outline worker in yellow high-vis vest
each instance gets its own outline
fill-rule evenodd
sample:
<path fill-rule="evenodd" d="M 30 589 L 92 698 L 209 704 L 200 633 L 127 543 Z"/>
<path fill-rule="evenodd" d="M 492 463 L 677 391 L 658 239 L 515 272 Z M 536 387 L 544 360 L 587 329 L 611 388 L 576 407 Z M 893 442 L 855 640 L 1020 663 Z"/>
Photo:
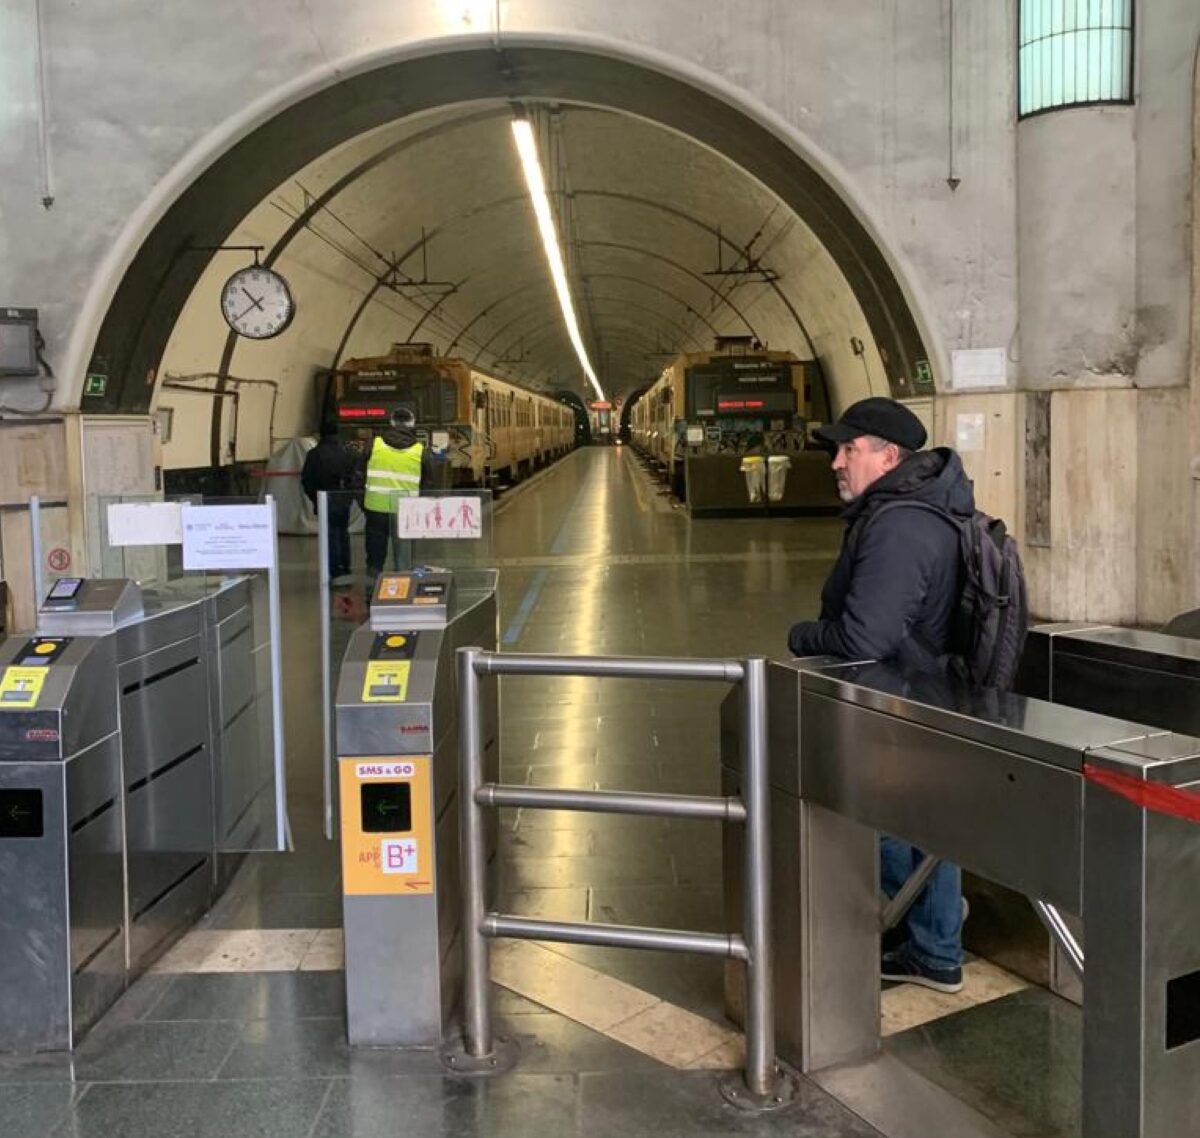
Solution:
<path fill-rule="evenodd" d="M 418 495 L 421 488 L 424 447 L 414 434 L 415 416 L 409 408 L 400 408 L 392 413 L 389 429 L 374 439 L 368 459 L 364 495 L 366 563 L 369 575 L 376 576 L 383 570 L 387 556 L 389 537 L 393 540 L 393 568 L 400 568 L 401 552 L 396 534 L 396 503 L 398 498 Z"/>

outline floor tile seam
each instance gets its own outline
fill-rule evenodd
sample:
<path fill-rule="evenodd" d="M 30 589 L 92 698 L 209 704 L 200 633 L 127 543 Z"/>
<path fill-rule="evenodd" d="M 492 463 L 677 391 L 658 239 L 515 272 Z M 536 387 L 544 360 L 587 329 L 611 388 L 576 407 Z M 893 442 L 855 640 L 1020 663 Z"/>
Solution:
<path fill-rule="evenodd" d="M 705 1062 L 729 1046 L 732 1040 L 742 1041 L 744 1050 L 744 1036 L 730 1027 L 728 1038 L 692 1060 L 685 1069 L 690 1070 L 711 1070 L 715 1068 L 704 1066 Z"/>
<path fill-rule="evenodd" d="M 718 1052 L 734 1043 L 741 1044 L 744 1052 L 744 1037 L 743 1033 L 680 1005 L 661 999 L 657 1004 L 632 1016 L 626 1021 L 627 1025 L 637 1019 L 650 1016 L 652 1012 L 662 1008 L 666 1008 L 666 1015 L 675 1022 L 677 1034 L 672 1037 L 672 1043 L 677 1045 L 686 1026 L 695 1026 L 691 1021 L 698 1021 L 708 1028 L 712 1028 L 722 1036 L 719 1042 L 696 1053 L 670 1058 L 664 1056 L 677 1049 L 671 1046 L 661 1052 L 652 1049 L 651 1045 L 641 1046 L 636 1042 L 617 1034 L 621 1025 L 613 1025 L 612 1038 L 643 1053 L 676 1070 L 692 1069 L 705 1058 Z"/>
<path fill-rule="evenodd" d="M 167 1019 L 149 1019 L 134 1021 L 140 1024 L 191 1024 L 195 1025 L 216 1024 L 235 1024 L 245 1026 L 253 1024 L 275 1023 L 344 1022 L 344 1015 L 292 1015 L 282 1016 L 255 1016 L 248 1018 L 241 1018 L 220 1016 L 203 1018 L 193 1017 L 186 1017 Z M 247 972 L 236 974 L 250 976 L 275 974 Z M 182 974 L 178 975 L 213 975 L 210 973 Z M 345 971 L 341 968 L 320 970 L 323 971 Z"/>
<path fill-rule="evenodd" d="M 217 1065 L 213 1073 L 207 1081 L 215 1083 L 221 1081 L 221 1073 L 230 1061 L 244 1039 L 246 1032 L 246 1025 L 239 1023 L 232 1042 L 221 1063 Z"/>
<path fill-rule="evenodd" d="M 319 934 L 338 926 L 311 928 L 273 928 L 249 927 L 192 929 L 182 937 L 155 965 L 156 970 L 163 962 L 169 962 L 170 955 L 194 937 L 193 944 L 202 944 L 206 941 L 215 942 L 196 964 L 205 965 L 210 963 L 211 954 L 221 951 L 220 940 L 229 940 L 229 934 L 240 933 L 252 933 L 290 948 L 287 934 L 312 934 L 307 941 L 298 941 L 299 951 L 295 953 L 296 961 L 294 968 L 272 968 L 268 969 L 250 968 L 199 968 L 194 965 L 190 968 L 156 971 L 152 970 L 151 975 L 164 976 L 224 975 L 246 975 L 261 972 L 299 972 L 301 963 L 316 944 Z"/>
<path fill-rule="evenodd" d="M 180 973 L 158 973 L 158 975 L 170 976 L 170 980 L 164 985 L 162 990 L 141 1015 L 134 1017 L 133 1022 L 159 1022 L 150 1020 L 150 1015 L 159 1005 L 171 989 L 175 987 Z"/>
<path fill-rule="evenodd" d="M 329 1081 L 354 1081 L 363 1077 L 352 1073 L 336 1074 L 317 1072 L 304 1075 L 290 1075 L 276 1074 L 255 1076 L 242 1075 L 213 1078 L 188 1078 L 174 1077 L 157 1079 L 151 1078 L 124 1079 L 106 1078 L 89 1078 L 86 1083 L 70 1085 L 81 1085 L 89 1089 L 100 1086 L 135 1086 L 144 1087 L 201 1086 L 276 1083 L 287 1083 Z M 384 1077 L 398 1079 L 410 1078 L 415 1079 L 432 1077 L 430 1075 L 410 1074 L 398 1074 Z"/>
<path fill-rule="evenodd" d="M 659 997 L 652 997 L 653 1001 L 648 1006 L 641 1008 L 627 1016 L 623 1019 L 613 1023 L 601 1033 L 611 1038 L 613 1032 L 632 1021 L 663 1007 L 674 1008 L 679 1007 Z M 647 995 L 652 995 L 641 989 L 634 989 Z M 632 988 L 636 986 L 627 985 Z"/>
<path fill-rule="evenodd" d="M 65 1085 L 72 1087 L 72 1092 L 48 1126 L 41 1132 L 50 1138 L 60 1135 L 66 1134 L 74 1111 L 87 1094 L 93 1084 L 89 1083 L 78 1084 L 71 1082 Z M 49 1085 L 64 1085 L 59 1083 L 50 1083 Z M 81 1086 L 77 1093 L 74 1091 Z"/>
<path fill-rule="evenodd" d="M 306 1138 L 313 1138 L 324 1114 L 327 1105 L 335 1087 L 332 1079 L 330 1079 L 321 1098 L 321 1101 L 314 1114 L 313 1119 L 307 1131 Z"/>
<path fill-rule="evenodd" d="M 649 1001 L 630 1016 L 634 1016 L 663 1001 L 642 989 L 623 980 L 605 973 L 582 961 L 551 950 L 547 942 L 527 942 L 525 947 L 537 949 L 559 958 L 562 963 L 571 965 L 571 969 L 592 974 L 587 978 L 589 983 L 595 983 L 597 978 L 610 987 L 610 991 L 614 996 L 618 992 L 635 1000 Z M 602 1027 L 595 1022 L 589 1022 L 574 1014 L 549 1004 L 541 1004 L 552 1013 L 608 1038 L 612 1038 L 609 1034 L 616 1026 L 615 1022 Z M 535 1003 L 540 1003 L 539 999 L 513 986 L 501 979 L 493 977 L 493 982 Z"/>

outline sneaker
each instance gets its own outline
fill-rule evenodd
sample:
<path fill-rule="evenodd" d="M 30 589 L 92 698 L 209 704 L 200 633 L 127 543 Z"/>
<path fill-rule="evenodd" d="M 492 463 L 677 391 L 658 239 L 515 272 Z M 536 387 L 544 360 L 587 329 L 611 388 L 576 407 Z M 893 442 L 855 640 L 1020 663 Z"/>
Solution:
<path fill-rule="evenodd" d="M 351 574 L 345 573 L 332 577 L 329 583 L 335 587 L 340 587 L 353 584 L 356 578 Z"/>
<path fill-rule="evenodd" d="M 881 958 L 881 976 L 883 981 L 895 983 L 910 983 L 948 994 L 956 994 L 963 989 L 962 967 L 949 969 L 932 969 L 926 967 L 908 955 L 903 953 L 886 955 Z"/>

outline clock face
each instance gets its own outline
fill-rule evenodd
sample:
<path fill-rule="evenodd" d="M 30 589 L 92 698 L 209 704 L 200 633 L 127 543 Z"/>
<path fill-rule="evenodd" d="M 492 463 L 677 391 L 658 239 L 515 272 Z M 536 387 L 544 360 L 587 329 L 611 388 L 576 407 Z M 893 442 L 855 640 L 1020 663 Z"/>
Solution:
<path fill-rule="evenodd" d="M 265 339 L 278 335 L 288 327 L 294 314 L 294 303 L 286 282 L 282 276 L 267 268 L 256 266 L 240 270 L 232 275 L 223 287 L 221 302 L 222 312 L 228 325 L 240 335 L 253 339 Z"/>

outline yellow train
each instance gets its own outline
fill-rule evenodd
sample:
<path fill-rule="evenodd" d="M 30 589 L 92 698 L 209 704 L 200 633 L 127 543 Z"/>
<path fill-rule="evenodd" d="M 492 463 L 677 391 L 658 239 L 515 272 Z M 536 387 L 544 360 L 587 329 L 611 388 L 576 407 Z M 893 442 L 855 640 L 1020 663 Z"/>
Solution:
<path fill-rule="evenodd" d="M 741 337 L 719 337 L 713 352 L 683 353 L 665 368 L 657 381 L 644 391 L 629 410 L 631 444 L 660 467 L 674 494 L 694 511 L 738 509 L 754 504 L 747 497 L 741 462 L 747 456 L 788 456 L 793 488 L 777 501 L 780 505 L 824 508 L 837 502 L 825 455 L 812 449 L 807 436 L 808 423 L 828 419 L 828 402 L 818 362 L 801 360 L 791 352 L 764 349 Z"/>
<path fill-rule="evenodd" d="M 340 433 L 349 440 L 367 437 L 386 427 L 395 408 L 406 407 L 414 411 L 418 435 L 448 464 L 447 486 L 486 486 L 500 482 L 514 482 L 568 452 L 575 443 L 575 414 L 569 406 L 555 399 L 475 369 L 459 358 L 436 356 L 429 344 L 393 344 L 387 355 L 349 359 L 329 375 L 325 401 L 325 421 L 336 421 Z"/>

